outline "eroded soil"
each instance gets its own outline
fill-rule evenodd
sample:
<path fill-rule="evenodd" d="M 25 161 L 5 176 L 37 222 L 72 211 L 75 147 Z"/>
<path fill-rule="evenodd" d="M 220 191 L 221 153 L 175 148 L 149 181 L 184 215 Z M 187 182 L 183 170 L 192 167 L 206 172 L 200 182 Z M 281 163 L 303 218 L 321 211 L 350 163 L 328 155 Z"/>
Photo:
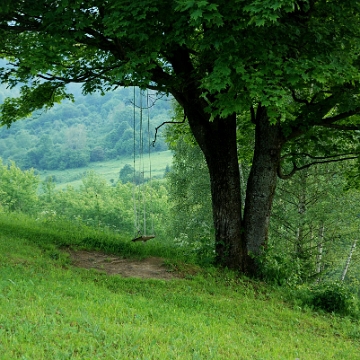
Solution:
<path fill-rule="evenodd" d="M 142 260 L 125 259 L 114 255 L 111 255 L 95 251 L 77 250 L 68 250 L 73 265 L 79 267 L 90 269 L 95 269 L 106 272 L 108 274 L 113 275 L 117 274 L 126 277 L 134 277 L 147 279 L 150 278 L 170 280 L 177 277 L 175 273 L 169 272 L 164 264 L 164 260 L 162 258 L 152 257 Z"/>

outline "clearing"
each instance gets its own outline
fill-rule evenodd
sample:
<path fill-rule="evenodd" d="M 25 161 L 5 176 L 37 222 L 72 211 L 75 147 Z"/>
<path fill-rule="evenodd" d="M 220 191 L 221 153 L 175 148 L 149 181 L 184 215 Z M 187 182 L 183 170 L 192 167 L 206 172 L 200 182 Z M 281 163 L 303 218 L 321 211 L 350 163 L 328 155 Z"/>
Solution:
<path fill-rule="evenodd" d="M 169 280 L 177 277 L 176 275 L 168 270 L 164 264 L 164 259 L 157 257 L 150 257 L 142 260 L 126 259 L 113 255 L 111 255 L 96 251 L 78 250 L 68 250 L 71 260 L 72 265 L 83 268 L 100 270 L 110 275 L 120 275 L 123 277 L 133 277 L 145 279 L 151 278 Z"/>

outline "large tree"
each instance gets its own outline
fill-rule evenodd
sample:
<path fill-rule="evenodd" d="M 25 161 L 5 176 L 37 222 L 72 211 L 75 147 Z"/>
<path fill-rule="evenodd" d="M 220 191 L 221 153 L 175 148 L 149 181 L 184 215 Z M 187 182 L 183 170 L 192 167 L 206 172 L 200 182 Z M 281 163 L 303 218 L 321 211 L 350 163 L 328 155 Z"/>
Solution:
<path fill-rule="evenodd" d="M 0 6 L 0 54 L 11 64 L 1 71 L 1 80 L 12 85 L 24 82 L 19 99 L 7 99 L 2 106 L 1 122 L 8 125 L 38 108 L 49 106 L 65 97 L 65 85 L 70 82 L 83 83 L 83 92 L 107 91 L 117 87 L 135 85 L 171 94 L 183 108 L 193 134 L 205 156 L 210 175 L 216 253 L 219 264 L 250 273 L 256 272 L 251 254 L 259 254 L 267 239 L 267 232 L 277 175 L 284 176 L 280 166 L 283 160 L 292 166 L 291 173 L 312 162 L 340 154 L 353 154 L 356 150 L 353 142 L 336 140 L 345 138 L 346 131 L 359 130 L 356 115 L 360 112 L 359 93 L 359 57 L 360 51 L 359 2 L 352 0 L 242 0 L 138 0 L 35 0 L 3 0 Z M 237 123 L 247 116 L 255 125 L 255 146 L 252 167 L 247 187 L 245 209 L 242 215 L 237 142 Z"/>

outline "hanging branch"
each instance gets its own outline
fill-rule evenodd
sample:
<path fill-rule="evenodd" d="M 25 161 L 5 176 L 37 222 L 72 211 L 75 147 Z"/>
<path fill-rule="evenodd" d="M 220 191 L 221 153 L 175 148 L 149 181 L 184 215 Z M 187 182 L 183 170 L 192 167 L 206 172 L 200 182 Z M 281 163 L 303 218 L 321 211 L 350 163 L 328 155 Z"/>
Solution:
<path fill-rule="evenodd" d="M 337 154 L 333 155 L 323 156 L 318 156 L 312 155 L 308 153 L 302 152 L 303 153 L 298 152 L 300 153 L 289 153 L 282 156 L 281 159 L 282 160 L 289 157 L 293 157 L 295 156 L 300 157 L 298 156 L 307 157 L 316 160 L 322 160 L 335 159 L 344 156 L 351 156 L 356 154 L 360 154 L 359 152 L 350 152 Z"/>
<path fill-rule="evenodd" d="M 327 156 L 320 157 L 312 156 L 309 154 L 304 153 L 300 154 L 291 154 L 283 156 L 282 159 L 283 159 L 289 156 L 296 155 L 302 155 L 310 158 L 316 160 L 314 161 L 302 166 L 297 166 L 294 160 L 292 162 L 293 169 L 287 174 L 283 174 L 280 164 L 278 167 L 277 172 L 279 178 L 286 180 L 290 178 L 297 172 L 308 168 L 314 165 L 331 163 L 357 159 L 359 156 L 359 152 L 354 152 L 352 153 L 342 154 Z M 340 157 L 342 156 L 348 156 L 346 157 Z"/>
<path fill-rule="evenodd" d="M 152 141 L 152 145 L 154 148 L 157 139 L 157 135 L 158 131 L 163 125 L 168 124 L 181 124 L 185 123 L 186 119 L 186 113 L 184 113 L 184 117 L 182 121 L 166 121 L 159 125 L 160 126 L 155 127 L 155 131 L 154 140 Z"/>

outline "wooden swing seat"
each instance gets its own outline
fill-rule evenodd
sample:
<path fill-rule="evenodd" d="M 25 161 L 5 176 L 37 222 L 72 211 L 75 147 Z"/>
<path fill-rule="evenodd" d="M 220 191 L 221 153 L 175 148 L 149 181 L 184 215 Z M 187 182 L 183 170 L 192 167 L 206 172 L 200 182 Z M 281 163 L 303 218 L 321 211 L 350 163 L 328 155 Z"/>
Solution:
<path fill-rule="evenodd" d="M 155 235 L 142 235 L 140 236 L 139 236 L 131 240 L 131 241 L 135 242 L 137 241 L 141 241 L 145 242 L 151 239 L 155 238 Z"/>

